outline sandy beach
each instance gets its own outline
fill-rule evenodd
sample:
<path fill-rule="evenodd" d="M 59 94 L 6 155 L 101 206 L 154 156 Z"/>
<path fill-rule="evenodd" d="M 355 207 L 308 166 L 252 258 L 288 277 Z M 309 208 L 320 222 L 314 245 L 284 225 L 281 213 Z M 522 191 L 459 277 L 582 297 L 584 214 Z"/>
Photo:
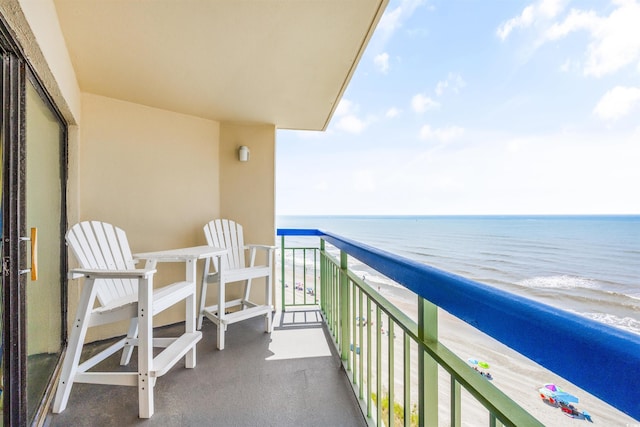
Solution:
<path fill-rule="evenodd" d="M 584 426 L 593 424 L 582 418 L 573 418 L 566 415 L 560 409 L 542 401 L 537 390 L 546 383 L 555 383 L 566 391 L 579 397 L 580 401 L 576 406 L 580 411 L 584 410 L 589 413 L 594 424 L 606 426 L 640 426 L 640 421 L 635 420 L 592 395 L 565 380 L 442 310 L 439 310 L 439 333 L 441 342 L 465 362 L 469 357 L 488 362 L 491 366 L 488 370 L 492 376 L 492 384 L 498 388 L 547 426 Z M 469 393 L 463 391 L 462 404 L 462 426 L 487 425 L 489 414 Z M 439 378 L 439 425 L 445 426 L 449 425 L 449 400 L 450 376 L 442 369 Z M 417 304 L 411 304 L 394 296 L 390 289 L 380 286 L 379 292 L 413 319 L 417 319 Z M 402 384 L 401 364 L 398 363 L 395 372 L 395 392 L 401 404 Z M 395 361 L 402 361 L 401 333 L 395 339 Z M 388 335 L 383 333 L 381 342 L 386 359 Z M 302 302 L 304 293 L 298 289 L 296 300 Z M 412 382 L 416 382 L 417 370 L 412 366 Z M 295 291 L 291 285 L 285 292 L 289 294 Z M 385 372 L 383 376 L 383 384 L 387 381 Z M 291 294 L 286 300 L 291 301 Z M 383 366 L 387 365 L 383 359 Z M 375 322 L 373 313 L 371 317 Z M 387 323 L 383 320 L 383 326 Z"/>
<path fill-rule="evenodd" d="M 593 424 L 584 419 L 572 418 L 564 414 L 559 407 L 554 407 L 542 401 L 537 391 L 544 383 L 555 383 L 566 391 L 579 397 L 578 409 L 587 411 L 591 416 L 593 423 L 604 426 L 640 426 L 639 422 L 569 382 L 444 311 L 439 309 L 439 331 L 440 341 L 463 360 L 474 358 L 488 362 L 491 366 L 488 370 L 493 377 L 492 384 L 502 391 L 540 421 L 547 426 L 584 426 Z M 462 425 L 467 426 L 487 425 L 488 412 L 467 393 L 463 393 Z M 439 377 L 440 403 L 439 425 L 449 425 L 449 375 L 443 374 Z M 401 309 L 413 319 L 417 319 L 417 306 L 393 298 L 392 294 L 381 287 L 380 293 Z"/>

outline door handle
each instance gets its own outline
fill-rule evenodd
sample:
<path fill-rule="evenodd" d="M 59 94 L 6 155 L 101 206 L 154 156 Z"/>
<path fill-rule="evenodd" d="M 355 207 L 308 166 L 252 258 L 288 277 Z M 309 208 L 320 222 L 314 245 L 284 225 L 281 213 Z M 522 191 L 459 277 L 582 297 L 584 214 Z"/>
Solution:
<path fill-rule="evenodd" d="M 31 230 L 30 237 L 21 237 L 20 240 L 25 241 L 31 241 L 31 269 L 21 270 L 20 273 L 21 275 L 27 272 L 31 272 L 31 280 L 36 282 L 38 275 L 37 270 L 37 228 L 32 226 Z"/>

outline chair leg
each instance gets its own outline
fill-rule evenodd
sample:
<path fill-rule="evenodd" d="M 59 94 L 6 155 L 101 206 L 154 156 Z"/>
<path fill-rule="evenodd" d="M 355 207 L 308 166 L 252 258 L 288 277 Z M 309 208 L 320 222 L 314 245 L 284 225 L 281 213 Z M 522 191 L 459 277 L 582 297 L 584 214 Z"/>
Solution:
<path fill-rule="evenodd" d="M 227 326 L 225 320 L 226 312 L 225 314 L 226 307 L 226 303 L 225 299 L 226 291 L 225 293 L 226 286 L 224 277 L 220 276 L 218 283 L 218 318 L 217 341 L 217 346 L 219 350 L 223 350 L 225 345 L 225 334 Z"/>
<path fill-rule="evenodd" d="M 196 326 L 197 330 L 201 330 L 202 326 L 204 314 L 204 310 L 206 302 L 206 294 L 208 285 L 207 280 L 207 276 L 209 271 L 211 259 L 207 258 L 205 261 L 205 265 L 202 278 L 201 286 L 200 301 L 198 309 L 197 325 Z"/>
<path fill-rule="evenodd" d="M 225 339 L 226 325 L 223 324 L 219 322 L 217 326 L 217 346 L 218 350 L 224 350 L 225 344 Z"/>
<path fill-rule="evenodd" d="M 84 285 L 79 303 L 75 320 L 73 324 L 64 360 L 53 407 L 53 413 L 61 413 L 66 407 L 77 371 L 82 349 L 97 291 L 94 280 L 88 278 Z"/>
<path fill-rule="evenodd" d="M 136 339 L 138 334 L 138 321 L 135 317 L 131 319 L 126 341 L 123 350 L 121 358 L 120 365 L 124 366 L 129 364 L 132 354 L 135 345 L 130 342 Z"/>
<path fill-rule="evenodd" d="M 272 313 L 267 313 L 265 316 L 265 332 L 267 333 L 271 333 L 272 331 Z"/>
<path fill-rule="evenodd" d="M 270 273 L 265 279 L 265 305 L 272 308 L 272 292 L 271 279 L 272 277 Z M 270 311 L 266 316 L 266 321 L 265 330 L 268 334 L 272 332 L 272 314 Z"/>
<path fill-rule="evenodd" d="M 153 365 L 153 327 L 152 316 L 149 308 L 152 304 L 153 284 L 152 278 L 141 278 L 139 283 L 138 304 L 139 333 L 138 348 L 138 396 L 139 418 L 150 418 L 154 412 L 154 396 L 153 392 L 155 383 L 155 379 L 150 376 L 150 370 Z"/>

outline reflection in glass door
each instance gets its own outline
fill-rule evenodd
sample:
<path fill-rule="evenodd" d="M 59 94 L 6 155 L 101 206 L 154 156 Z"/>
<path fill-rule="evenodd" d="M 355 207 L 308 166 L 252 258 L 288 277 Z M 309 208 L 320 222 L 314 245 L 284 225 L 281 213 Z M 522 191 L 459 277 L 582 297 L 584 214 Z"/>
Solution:
<path fill-rule="evenodd" d="M 31 236 L 31 245 L 35 248 L 34 233 L 37 237 L 37 256 L 27 261 L 33 270 L 37 269 L 37 280 L 32 272 L 27 278 L 26 290 L 27 340 L 27 407 L 29 424 L 31 423 L 42 401 L 61 352 L 62 336 L 62 260 L 61 239 L 62 231 L 66 225 L 63 220 L 63 158 L 61 151 L 63 146 L 64 128 L 46 101 L 40 95 L 31 82 L 27 80 L 26 85 L 26 230 Z"/>

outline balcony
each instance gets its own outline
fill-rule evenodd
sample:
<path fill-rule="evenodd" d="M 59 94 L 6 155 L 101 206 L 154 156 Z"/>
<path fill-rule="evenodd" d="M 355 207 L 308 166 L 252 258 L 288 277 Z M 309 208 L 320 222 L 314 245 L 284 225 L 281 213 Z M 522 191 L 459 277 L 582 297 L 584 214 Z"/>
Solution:
<path fill-rule="evenodd" d="M 600 425 L 630 425 L 640 418 L 640 352 L 640 337 L 542 304 L 497 291 L 485 285 L 464 279 L 341 237 L 316 230 L 280 229 L 279 278 L 279 304 L 286 309 L 276 314 L 273 334 L 264 334 L 262 320 L 258 318 L 232 325 L 225 351 L 215 350 L 216 327 L 207 321 L 203 328 L 203 340 L 198 346 L 198 367 L 193 370 L 175 368 L 156 385 L 156 414 L 148 422 L 157 425 L 431 425 L 499 425 L 532 426 L 577 422 L 538 398 L 534 386 L 521 392 L 534 398 L 539 407 L 523 404 L 517 396 L 510 396 L 472 369 L 463 357 L 447 347 L 455 330 L 442 323 L 443 311 L 474 326 L 474 332 L 500 342 L 507 350 L 542 365 L 554 378 L 573 383 L 592 398 L 587 398 L 589 414 Z M 48 425 L 132 425 L 138 423 L 136 389 L 78 384 L 74 387 L 68 408 L 61 414 L 48 416 Z M 416 320 L 394 305 L 347 267 L 351 256 L 416 293 Z M 296 246 L 286 243 L 288 238 L 312 240 L 313 244 Z M 543 421 L 536 415 L 542 410 L 557 418 Z M 170 333 L 175 326 L 161 328 L 159 333 Z M 115 357 L 103 363 L 118 363 Z"/>

